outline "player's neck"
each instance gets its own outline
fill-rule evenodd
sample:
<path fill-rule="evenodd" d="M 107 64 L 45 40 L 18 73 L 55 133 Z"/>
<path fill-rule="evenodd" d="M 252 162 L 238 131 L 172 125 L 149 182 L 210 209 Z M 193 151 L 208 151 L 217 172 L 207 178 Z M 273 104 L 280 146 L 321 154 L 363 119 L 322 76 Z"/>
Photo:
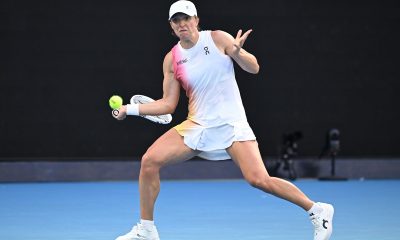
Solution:
<path fill-rule="evenodd" d="M 189 49 L 196 45 L 197 41 L 198 43 L 199 37 L 199 32 L 197 31 L 195 32 L 194 32 L 191 38 L 183 39 L 180 40 L 180 45 L 181 43 L 182 48 L 187 49 Z"/>

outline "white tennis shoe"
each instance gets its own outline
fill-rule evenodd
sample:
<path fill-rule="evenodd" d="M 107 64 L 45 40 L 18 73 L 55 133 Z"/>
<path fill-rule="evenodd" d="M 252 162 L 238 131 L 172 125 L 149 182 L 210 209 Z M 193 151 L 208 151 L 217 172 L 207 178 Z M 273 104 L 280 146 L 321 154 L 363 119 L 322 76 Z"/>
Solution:
<path fill-rule="evenodd" d="M 131 231 L 124 235 L 119 237 L 115 239 L 117 240 L 158 240 L 160 239 L 158 233 L 158 232 L 155 226 L 145 228 L 142 224 L 138 223 L 137 225 L 133 227 Z"/>
<path fill-rule="evenodd" d="M 329 240 L 332 233 L 332 224 L 334 212 L 334 209 L 332 205 L 324 203 L 319 203 L 319 202 L 315 204 L 318 204 L 323 210 L 319 213 L 311 213 L 310 215 L 310 219 L 311 221 L 314 226 L 314 240 Z"/>

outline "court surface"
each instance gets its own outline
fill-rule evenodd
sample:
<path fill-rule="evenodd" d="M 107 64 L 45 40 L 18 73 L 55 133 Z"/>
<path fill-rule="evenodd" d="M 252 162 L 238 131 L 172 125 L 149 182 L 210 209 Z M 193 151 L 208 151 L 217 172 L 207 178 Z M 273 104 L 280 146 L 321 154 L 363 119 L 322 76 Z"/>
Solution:
<path fill-rule="evenodd" d="M 204 181 L 162 181 L 161 191 L 156 208 L 156 222 L 162 240 L 306 240 L 312 239 L 312 226 L 305 212 L 296 206 L 252 188 L 242 180 L 208 180 Z M 138 219 L 138 182 L 125 182 L 43 183 L 18 183 L 0 184 L 0 240 L 6 240 L 92 240 L 112 240 L 119 235 L 127 232 Z M 400 240 L 400 180 L 332 181 L 298 180 L 293 182 L 314 200 L 332 202 L 335 207 L 334 230 L 331 240 Z"/>

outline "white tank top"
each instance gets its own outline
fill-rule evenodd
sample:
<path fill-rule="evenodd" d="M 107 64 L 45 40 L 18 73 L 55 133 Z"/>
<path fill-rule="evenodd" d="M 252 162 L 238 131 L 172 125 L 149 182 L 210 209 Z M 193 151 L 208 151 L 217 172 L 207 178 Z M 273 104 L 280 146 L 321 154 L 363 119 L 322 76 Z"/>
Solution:
<path fill-rule="evenodd" d="M 211 35 L 211 31 L 200 31 L 198 42 L 191 49 L 183 49 L 179 41 L 172 49 L 174 72 L 176 78 L 184 89 L 189 100 L 189 107 L 188 119 L 201 125 L 209 127 L 242 122 L 247 122 L 247 120 L 237 83 L 235 78 L 233 62 L 229 56 L 222 53 L 216 46 Z"/>

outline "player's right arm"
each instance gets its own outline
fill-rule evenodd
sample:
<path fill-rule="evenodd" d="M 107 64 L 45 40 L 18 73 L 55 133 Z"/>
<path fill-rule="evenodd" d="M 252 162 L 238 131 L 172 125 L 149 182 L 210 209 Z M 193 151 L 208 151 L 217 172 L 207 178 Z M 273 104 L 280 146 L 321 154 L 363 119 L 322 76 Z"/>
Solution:
<path fill-rule="evenodd" d="M 175 79 L 173 65 L 173 61 L 172 52 L 169 52 L 165 57 L 163 63 L 163 73 L 164 77 L 163 82 L 163 97 L 155 102 L 143 104 L 140 104 L 139 109 L 139 115 L 157 115 L 172 114 L 175 110 L 177 106 L 179 100 L 180 92 L 180 83 Z M 124 119 L 126 116 L 126 104 L 119 109 L 120 113 L 115 117 L 120 120 Z"/>
<path fill-rule="evenodd" d="M 163 82 L 163 97 L 152 104 L 147 104 L 140 107 L 140 114 L 143 107 L 144 115 L 157 115 L 170 114 L 174 113 L 179 101 L 180 93 L 180 83 L 175 78 L 174 70 L 173 65 L 173 59 L 171 51 L 164 57 L 163 68 L 163 73 L 164 77 Z"/>

